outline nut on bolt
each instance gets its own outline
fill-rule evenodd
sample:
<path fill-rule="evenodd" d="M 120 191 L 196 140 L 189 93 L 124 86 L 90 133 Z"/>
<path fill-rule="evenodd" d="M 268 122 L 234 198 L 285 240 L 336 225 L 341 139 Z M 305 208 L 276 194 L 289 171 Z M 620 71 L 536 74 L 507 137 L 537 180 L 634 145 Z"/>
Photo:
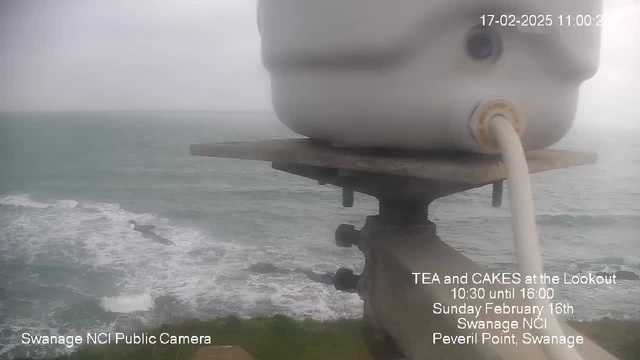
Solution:
<path fill-rule="evenodd" d="M 334 277 L 334 285 L 336 290 L 350 292 L 358 292 L 358 284 L 360 279 L 360 275 L 355 275 L 352 270 L 344 268 L 339 268 Z"/>
<path fill-rule="evenodd" d="M 354 245 L 359 245 L 361 236 L 360 231 L 355 229 L 353 225 L 346 224 L 342 224 L 337 227 L 335 234 L 335 242 L 337 246 L 342 247 L 350 247 Z"/>

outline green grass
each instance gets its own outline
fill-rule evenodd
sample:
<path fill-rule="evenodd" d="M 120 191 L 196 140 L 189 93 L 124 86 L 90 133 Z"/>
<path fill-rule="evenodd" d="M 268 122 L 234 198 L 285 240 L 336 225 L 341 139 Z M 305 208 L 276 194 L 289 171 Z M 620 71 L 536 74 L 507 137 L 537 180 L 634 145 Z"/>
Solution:
<path fill-rule="evenodd" d="M 269 318 L 258 318 L 246 320 L 230 317 L 207 321 L 192 321 L 145 331 L 147 334 L 158 335 L 164 331 L 172 335 L 206 335 L 211 336 L 213 344 L 226 345 L 239 345 L 252 355 L 255 360 L 369 360 L 366 348 L 362 338 L 362 322 L 358 320 L 343 320 L 326 322 L 314 321 L 295 321 L 282 315 Z M 607 319 L 593 322 L 571 322 L 570 324 L 621 360 L 640 360 L 640 322 L 625 322 Z M 58 360 L 137 360 L 148 359 L 161 360 L 190 359 L 200 345 L 122 345 L 111 344 L 85 347 L 73 354 L 58 358 Z"/>
<path fill-rule="evenodd" d="M 592 322 L 569 322 L 570 325 L 611 353 L 621 360 L 640 360 L 640 321 L 620 321 L 605 318 L 601 320 Z"/>
<path fill-rule="evenodd" d="M 362 337 L 361 321 L 351 320 L 343 320 L 327 322 L 311 321 L 295 321 L 282 315 L 269 318 L 258 318 L 246 320 L 231 317 L 203 322 L 193 321 L 165 327 L 145 332 L 156 336 L 165 331 L 171 335 L 210 335 L 213 345 L 239 345 L 253 356 L 255 360 L 278 360 L 295 359 L 322 360 L 345 359 L 368 359 L 367 352 Z M 90 346 L 68 356 L 58 358 L 67 360 L 115 360 L 122 359 L 135 360 L 140 359 L 175 360 L 177 354 L 179 359 L 188 360 L 200 346 L 192 345 L 167 345 L 155 344 L 155 350 L 153 345 L 104 345 Z"/>

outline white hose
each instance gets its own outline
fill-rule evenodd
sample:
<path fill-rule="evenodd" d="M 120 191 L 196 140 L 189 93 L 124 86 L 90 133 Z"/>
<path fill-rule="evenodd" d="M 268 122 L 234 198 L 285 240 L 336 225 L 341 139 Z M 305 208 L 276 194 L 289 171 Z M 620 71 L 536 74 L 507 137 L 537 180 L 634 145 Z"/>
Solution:
<path fill-rule="evenodd" d="M 523 276 L 538 275 L 538 278 L 543 272 L 543 267 L 535 219 L 535 213 L 529 176 L 529 172 L 523 148 L 519 137 L 512 125 L 505 117 L 498 115 L 490 120 L 489 129 L 501 148 L 503 160 L 507 171 L 511 212 L 516 251 L 519 269 Z M 555 316 L 549 309 L 549 302 L 547 298 L 531 300 L 534 305 L 542 306 L 548 312 L 546 328 L 538 331 L 543 335 L 556 336 L 563 336 L 563 331 Z M 570 348 L 564 345 L 547 345 L 544 350 L 552 360 L 583 360 L 574 347 Z M 540 289 L 547 286 L 539 285 Z"/>

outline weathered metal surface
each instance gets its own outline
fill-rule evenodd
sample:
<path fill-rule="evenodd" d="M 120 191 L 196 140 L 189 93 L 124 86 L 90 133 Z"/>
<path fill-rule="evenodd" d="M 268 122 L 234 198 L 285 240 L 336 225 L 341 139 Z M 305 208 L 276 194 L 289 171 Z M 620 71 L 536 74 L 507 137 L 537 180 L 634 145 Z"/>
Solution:
<path fill-rule="evenodd" d="M 500 157 L 465 153 L 376 151 L 338 148 L 306 139 L 281 140 L 191 145 L 191 155 L 266 161 L 273 162 L 272 168 L 344 188 L 343 205 L 352 206 L 352 190 L 376 197 L 380 203 L 379 216 L 368 218 L 366 227 L 360 231 L 357 245 L 365 255 L 365 269 L 359 281 L 358 290 L 364 301 L 365 337 L 375 359 L 395 359 L 402 353 L 411 360 L 432 359 L 483 359 L 487 360 L 514 359 L 548 359 L 540 346 L 478 345 L 451 345 L 433 344 L 431 337 L 434 332 L 443 332 L 452 335 L 468 335 L 468 331 L 458 330 L 456 315 L 435 315 L 431 308 L 436 301 L 448 305 L 461 305 L 451 297 L 452 285 L 436 285 L 420 286 L 412 283 L 412 273 L 427 272 L 454 275 L 488 272 L 440 240 L 435 233 L 435 226 L 427 220 L 427 207 L 434 199 L 477 187 L 505 180 L 506 172 Z M 530 174 L 596 162 L 596 154 L 548 149 L 526 153 Z M 577 348 L 585 360 L 614 360 L 616 359 L 586 338 L 585 343 Z M 500 186 L 496 185 L 493 201 L 494 206 L 501 202 Z M 352 240 L 337 238 L 337 243 L 344 245 L 355 244 Z M 484 320 L 505 320 L 513 317 L 500 318 L 483 315 Z M 577 335 L 576 331 L 565 325 L 567 335 Z M 465 300 L 469 305 L 480 305 L 479 300 Z M 500 330 L 490 330 L 496 335 L 500 335 Z"/>
<path fill-rule="evenodd" d="M 377 339 L 374 343 L 389 342 L 385 337 L 391 337 L 407 358 L 413 360 L 438 359 L 511 360 L 544 360 L 548 359 L 540 345 L 525 345 L 520 341 L 519 346 L 504 343 L 496 344 L 489 343 L 448 345 L 433 341 L 433 332 L 451 336 L 466 336 L 474 334 L 473 330 L 461 330 L 457 326 L 458 315 L 434 314 L 433 304 L 481 306 L 488 302 L 523 305 L 528 303 L 523 299 L 480 300 L 469 297 L 463 300 L 453 298 L 451 289 L 481 287 L 488 291 L 506 289 L 501 285 L 475 285 L 471 283 L 462 285 L 436 284 L 424 285 L 414 283 L 413 273 L 437 273 L 441 275 L 458 276 L 477 273 L 486 274 L 486 270 L 443 242 L 436 234 L 436 227 L 433 223 L 390 225 L 380 216 L 368 218 L 365 226 L 361 231 L 364 243 L 363 250 L 366 260 L 365 270 L 361 277 L 360 292 L 364 300 L 365 318 Z M 584 344 L 575 346 L 584 360 L 615 360 L 615 358 L 585 337 Z M 477 320 L 521 321 L 527 315 L 499 315 L 482 313 Z M 474 330 L 479 333 L 486 332 L 497 336 L 513 334 L 519 339 L 526 330 L 521 327 L 504 334 L 500 329 Z M 565 335 L 580 335 L 574 328 L 563 324 Z M 378 357 L 374 355 L 376 359 L 390 359 L 389 354 L 382 354 Z M 466 319 L 474 320 L 473 316 Z"/>
<path fill-rule="evenodd" d="M 278 140 L 222 143 L 216 144 L 196 144 L 191 146 L 190 151 L 192 155 L 276 162 L 326 168 L 345 169 L 372 172 L 384 174 L 478 185 L 482 185 L 506 179 L 506 172 L 500 156 L 495 156 L 455 152 L 419 152 L 361 149 L 349 149 L 332 147 L 328 144 L 305 139 Z M 596 154 L 562 150 L 548 149 L 526 153 L 531 174 L 539 172 L 594 163 L 596 159 Z"/>

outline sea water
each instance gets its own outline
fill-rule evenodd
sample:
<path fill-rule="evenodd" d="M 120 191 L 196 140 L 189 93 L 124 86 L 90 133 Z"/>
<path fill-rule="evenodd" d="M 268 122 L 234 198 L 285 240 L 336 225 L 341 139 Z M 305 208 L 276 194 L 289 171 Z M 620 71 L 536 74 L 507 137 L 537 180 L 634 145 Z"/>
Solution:
<path fill-rule="evenodd" d="M 116 331 L 130 334 L 145 327 L 196 317 L 203 319 L 233 314 L 240 316 L 284 314 L 299 318 L 327 319 L 362 316 L 362 304 L 357 295 L 334 290 L 333 286 L 312 282 L 301 272 L 256 274 L 247 270 L 250 265 L 265 261 L 285 269 L 305 269 L 324 274 L 345 267 L 361 272 L 364 258 L 358 250 L 337 248 L 332 235 L 340 222 L 362 226 L 366 216 L 377 213 L 377 203 L 369 197 L 357 194 L 354 208 L 342 209 L 340 189 L 271 169 L 268 163 L 189 156 L 189 144 L 196 143 L 295 137 L 269 113 L 225 112 L 64 112 L 46 113 L 0 114 L 0 357 L 49 356 L 67 349 L 63 346 L 20 346 L 20 333 L 64 336 Z M 554 275 L 623 270 L 640 273 L 638 237 L 640 230 L 640 148 L 638 128 L 605 131 L 578 125 L 557 147 L 598 151 L 600 156 L 598 164 L 538 174 L 532 177 L 546 273 Z M 494 272 L 517 272 L 508 205 L 498 209 L 491 207 L 491 188 L 485 187 L 442 198 L 430 206 L 430 219 L 437 224 L 439 235 L 449 244 Z M 569 301 L 575 308 L 574 318 L 640 318 L 640 284 L 636 281 L 619 281 L 616 285 L 554 285 L 557 301 Z M 131 230 L 128 220 L 156 226 L 155 233 L 174 242 L 175 246 L 160 245 Z"/>

